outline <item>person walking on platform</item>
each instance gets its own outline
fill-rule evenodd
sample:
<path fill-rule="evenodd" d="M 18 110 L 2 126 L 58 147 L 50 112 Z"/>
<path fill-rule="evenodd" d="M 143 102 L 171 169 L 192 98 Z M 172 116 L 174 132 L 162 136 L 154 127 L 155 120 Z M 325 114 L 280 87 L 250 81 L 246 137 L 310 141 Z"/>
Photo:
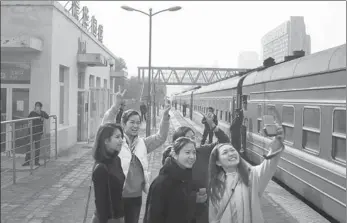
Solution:
<path fill-rule="evenodd" d="M 206 116 L 204 116 L 201 122 L 203 125 L 204 123 L 204 131 L 202 136 L 201 145 L 204 145 L 207 138 L 208 135 L 209 137 L 209 144 L 211 144 L 213 140 L 213 132 L 210 128 L 207 122 L 206 121 Z M 214 110 L 211 106 L 210 108 L 209 106 L 207 115 L 212 115 L 213 117 L 213 121 L 217 127 L 218 124 L 218 121 L 217 116 L 214 114 Z"/>
<path fill-rule="evenodd" d="M 208 174 L 207 176 L 209 159 L 212 149 L 219 143 L 230 143 L 230 140 L 223 130 L 218 127 L 213 121 L 212 115 L 211 114 L 205 118 L 207 122 L 211 127 L 212 132 L 214 132 L 216 137 L 218 141 L 214 143 L 210 144 L 201 145 L 196 148 L 196 161 L 192 169 L 192 174 L 196 196 L 196 203 L 194 219 L 191 223 L 208 223 L 208 213 L 207 198 L 206 189 L 208 185 Z M 185 126 L 181 126 L 175 130 L 172 139 L 173 143 L 178 137 L 187 137 L 196 142 L 195 131 L 189 127 Z M 162 164 L 164 165 L 166 159 L 171 153 L 171 146 L 165 149 L 163 155 Z"/>
<path fill-rule="evenodd" d="M 196 143 L 189 138 L 185 137 L 179 137 L 170 148 L 172 151 L 172 155 L 166 159 L 166 161 L 159 174 L 154 180 L 150 187 L 147 199 L 145 212 L 144 223 L 191 223 L 194 217 L 196 202 L 196 193 L 194 190 L 194 185 L 192 179 L 192 168 L 196 159 Z"/>
<path fill-rule="evenodd" d="M 170 122 L 170 117 L 169 112 L 171 108 L 169 104 L 164 111 L 163 114 L 158 133 L 141 139 L 138 135 L 141 124 L 140 113 L 134 110 L 128 110 L 123 113 L 122 122 L 125 134 L 121 150 L 119 154 L 123 171 L 126 177 L 123 191 L 123 195 L 125 218 L 125 223 L 138 223 L 142 202 L 142 191 L 148 194 L 149 184 L 149 175 L 147 154 L 160 147 L 166 140 L 168 134 Z M 124 93 L 117 92 L 116 99 L 113 105 L 105 114 L 102 123 L 112 122 L 120 106 Z"/>
<path fill-rule="evenodd" d="M 94 187 L 95 205 L 96 209 L 92 219 L 91 223 L 104 223 L 109 222 L 112 218 L 112 222 L 117 223 L 124 223 L 124 207 L 122 197 L 123 188 L 125 177 L 121 165 L 121 161 L 118 155 L 122 147 L 123 139 L 123 130 L 120 125 L 111 123 L 105 123 L 107 124 L 101 125 L 97 133 L 93 149 L 94 151 L 93 156 L 95 163 L 92 174 L 92 180 Z"/>
<path fill-rule="evenodd" d="M 121 102 L 121 106 L 116 117 L 116 124 L 121 124 L 121 118 L 123 114 L 125 106 L 125 102 Z"/>
<path fill-rule="evenodd" d="M 183 110 L 182 108 L 183 112 L 183 116 L 185 117 L 186 115 L 187 105 L 185 101 L 182 106 Z"/>
<path fill-rule="evenodd" d="M 209 184 L 207 192 L 209 199 L 209 223 L 235 222 L 250 223 L 255 222 L 260 223 L 264 223 L 264 219 L 261 210 L 260 199 L 265 189 L 275 172 L 284 148 L 283 141 L 284 136 L 282 127 L 277 124 L 277 136 L 271 141 L 269 155 L 265 156 L 265 160 L 258 166 L 251 166 L 243 159 L 238 151 L 231 144 L 218 144 L 213 150 L 210 157 L 208 174 L 209 178 L 208 180 Z"/>
<path fill-rule="evenodd" d="M 43 133 L 44 118 L 45 119 L 49 119 L 49 115 L 44 111 L 42 109 L 43 106 L 41 102 L 36 102 L 35 105 L 35 110 L 31 111 L 28 117 L 28 118 L 37 117 L 41 117 L 36 119 L 32 120 L 32 132 L 28 134 L 32 134 L 32 139 L 35 145 L 34 147 L 35 153 L 34 157 L 36 166 L 40 166 L 39 160 L 40 156 L 40 143 Z M 28 166 L 30 165 L 29 161 L 33 158 L 31 156 L 30 145 L 26 153 L 24 165 L 21 166 Z"/>
<path fill-rule="evenodd" d="M 140 108 L 141 116 L 141 123 L 144 119 L 146 122 L 146 118 L 147 108 L 144 102 L 141 102 Z"/>

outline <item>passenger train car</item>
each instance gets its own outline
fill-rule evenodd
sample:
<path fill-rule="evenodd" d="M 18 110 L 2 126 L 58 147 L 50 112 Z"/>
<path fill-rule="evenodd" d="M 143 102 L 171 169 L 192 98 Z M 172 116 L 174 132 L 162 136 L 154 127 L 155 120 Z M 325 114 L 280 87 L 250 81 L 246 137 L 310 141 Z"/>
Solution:
<path fill-rule="evenodd" d="M 285 62 L 266 68 L 251 71 L 243 75 L 232 78 L 177 95 L 173 99 L 179 104 L 187 103 L 191 111 L 191 119 L 196 122 L 200 122 L 202 117 L 201 113 L 205 113 L 209 106 L 214 107 L 219 120 L 224 130 L 228 130 L 237 108 L 242 108 L 244 112 L 243 122 L 247 129 L 245 155 L 248 160 L 258 164 L 262 161 L 263 155 L 267 153 L 267 149 L 270 139 L 263 134 L 262 115 L 271 114 L 279 117 L 278 121 L 283 125 L 285 133 L 285 144 L 286 148 L 278 167 L 275 177 L 328 215 L 341 222 L 346 222 L 346 83 L 347 79 L 346 66 L 346 44 L 340 46 L 293 60 Z"/>

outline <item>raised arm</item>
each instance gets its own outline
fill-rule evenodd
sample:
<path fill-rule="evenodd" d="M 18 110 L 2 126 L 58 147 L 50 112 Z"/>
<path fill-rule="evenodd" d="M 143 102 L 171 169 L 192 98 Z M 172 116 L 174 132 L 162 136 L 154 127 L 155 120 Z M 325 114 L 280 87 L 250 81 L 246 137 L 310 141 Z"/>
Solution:
<path fill-rule="evenodd" d="M 163 114 L 162 119 L 160 123 L 160 127 L 158 133 L 155 134 L 144 138 L 144 141 L 147 148 L 147 152 L 149 153 L 161 146 L 166 141 L 168 134 L 170 123 L 170 117 L 169 112 L 172 106 L 168 105 Z"/>
<path fill-rule="evenodd" d="M 270 150 L 268 154 L 271 158 L 267 159 L 264 159 L 264 160 L 260 165 L 253 167 L 254 174 L 256 174 L 255 177 L 258 178 L 259 186 L 259 191 L 258 191 L 261 196 L 263 192 L 264 192 L 267 185 L 275 173 L 282 153 L 284 149 L 283 138 L 284 140 L 283 130 L 282 126 L 278 126 L 277 131 L 278 134 L 272 142 L 270 143 L 269 148 Z M 271 155 L 272 154 L 275 156 L 271 157 Z"/>
<path fill-rule="evenodd" d="M 118 92 L 116 93 L 114 102 L 110 109 L 108 109 L 105 113 L 101 124 L 104 124 L 108 122 L 115 122 L 116 117 L 120 107 L 122 101 L 125 93 L 126 92 L 126 88 L 122 93 Z"/>

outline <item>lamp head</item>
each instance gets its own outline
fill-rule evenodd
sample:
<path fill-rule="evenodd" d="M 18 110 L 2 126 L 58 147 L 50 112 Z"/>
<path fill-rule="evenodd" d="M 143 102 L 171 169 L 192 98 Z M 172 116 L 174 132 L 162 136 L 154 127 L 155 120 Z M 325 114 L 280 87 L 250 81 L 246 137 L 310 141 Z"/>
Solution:
<path fill-rule="evenodd" d="M 129 11 L 134 11 L 134 9 L 128 6 L 121 6 L 122 9 Z"/>
<path fill-rule="evenodd" d="M 183 8 L 179 6 L 174 6 L 176 7 L 172 7 L 167 10 L 170 11 L 177 11 Z"/>

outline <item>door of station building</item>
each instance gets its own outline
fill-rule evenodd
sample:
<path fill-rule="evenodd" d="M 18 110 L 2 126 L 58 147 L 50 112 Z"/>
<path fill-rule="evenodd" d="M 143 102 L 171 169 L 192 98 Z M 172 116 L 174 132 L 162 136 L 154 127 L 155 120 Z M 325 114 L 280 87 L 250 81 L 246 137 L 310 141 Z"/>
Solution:
<path fill-rule="evenodd" d="M 1 122 L 10 120 L 14 120 L 27 118 L 31 109 L 29 103 L 29 85 L 18 84 L 3 84 L 1 87 Z M 28 128 L 27 129 L 28 123 L 29 122 L 25 121 L 21 122 L 15 122 L 15 139 L 16 153 L 20 153 L 24 154 L 26 150 L 25 145 L 27 144 Z M 1 152 L 9 151 L 12 147 L 12 137 L 13 137 L 11 129 L 12 128 L 11 124 L 1 124 Z"/>
<path fill-rule="evenodd" d="M 79 90 L 78 93 L 78 104 L 77 123 L 77 138 L 78 142 L 81 142 L 88 141 L 89 131 L 89 124 L 88 126 L 89 120 L 89 116 L 90 110 L 89 108 L 90 104 L 89 91 L 83 90 Z"/>

